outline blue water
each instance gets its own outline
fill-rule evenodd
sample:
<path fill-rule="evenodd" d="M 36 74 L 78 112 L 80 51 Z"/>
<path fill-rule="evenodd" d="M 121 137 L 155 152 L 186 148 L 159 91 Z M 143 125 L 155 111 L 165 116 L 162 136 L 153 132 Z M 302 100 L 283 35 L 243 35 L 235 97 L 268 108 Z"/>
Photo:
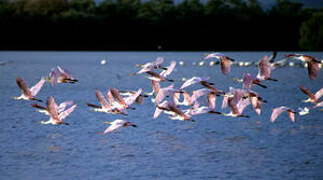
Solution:
<path fill-rule="evenodd" d="M 285 113 L 279 116 L 275 123 L 269 123 L 272 108 L 285 105 L 295 109 L 306 106 L 300 101 L 306 97 L 298 88 L 299 83 L 314 92 L 323 87 L 323 71 L 316 80 L 309 81 L 304 68 L 287 66 L 275 69 L 272 73 L 272 77 L 279 80 L 278 82 L 265 82 L 267 89 L 254 88 L 268 103 L 263 105 L 261 116 L 257 116 L 249 105 L 243 113 L 252 117 L 248 119 L 234 118 L 205 114 L 194 117 L 196 123 L 169 120 L 163 113 L 158 119 L 152 119 L 154 105 L 146 98 L 143 105 L 137 105 L 135 111 L 129 111 L 129 116 L 111 115 L 89 111 L 85 104 L 87 102 L 98 104 L 94 95 L 94 88 L 106 92 L 109 87 L 133 90 L 141 88 L 146 92 L 151 91 L 150 82 L 141 75 L 130 78 L 129 74 L 136 71 L 135 64 L 151 61 L 160 56 L 165 58 L 164 65 L 168 65 L 171 60 L 184 61 L 184 66 L 177 65 L 175 70 L 169 77 L 176 81 L 176 88 L 182 84 L 180 79 L 195 76 L 210 76 L 216 88 L 228 91 L 229 86 L 240 87 L 240 85 L 232 81 L 232 77 L 241 77 L 242 73 L 248 72 L 256 74 L 258 69 L 253 65 L 249 67 L 233 67 L 227 76 L 222 75 L 218 66 L 201 66 L 195 65 L 206 52 L 36 52 L 0 52 L 0 60 L 8 63 L 0 67 L 0 113 L 0 179 L 152 179 L 300 179 L 323 179 L 323 114 L 317 109 L 304 116 L 296 116 L 296 123 L 291 123 Z M 47 82 L 36 97 L 44 100 L 49 96 L 53 96 L 57 102 L 73 99 L 78 106 L 66 120 L 70 126 L 57 126 L 40 124 L 39 122 L 48 120 L 48 116 L 35 112 L 28 101 L 16 101 L 8 98 L 21 95 L 14 78 L 20 75 L 30 87 L 37 82 L 41 76 L 47 76 L 50 69 L 58 65 L 70 70 L 79 83 L 75 84 L 59 84 L 53 89 Z M 122 128 L 110 134 L 100 135 L 96 133 L 102 131 L 108 126 L 103 121 L 112 121 L 118 118 L 137 124 L 137 128 Z M 226 52 L 227 55 L 239 61 L 256 61 L 268 52 Z M 322 60 L 323 53 L 307 53 Z M 221 98 L 217 98 L 217 111 L 221 111 Z M 101 66 L 100 61 L 105 58 L 108 62 Z M 202 88 L 198 84 L 187 90 Z M 283 53 L 279 53 L 277 59 L 282 59 Z M 170 83 L 162 83 L 163 88 Z"/>

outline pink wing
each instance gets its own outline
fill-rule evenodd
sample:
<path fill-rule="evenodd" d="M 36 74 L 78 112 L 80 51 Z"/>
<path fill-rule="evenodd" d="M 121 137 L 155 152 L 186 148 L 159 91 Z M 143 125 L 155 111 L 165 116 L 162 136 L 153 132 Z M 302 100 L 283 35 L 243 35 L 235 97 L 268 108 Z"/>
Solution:
<path fill-rule="evenodd" d="M 133 104 L 139 95 L 140 95 L 142 91 L 141 87 L 136 93 L 124 99 L 126 104 L 129 105 Z"/>
<path fill-rule="evenodd" d="M 243 74 L 243 78 L 242 87 L 244 89 L 251 89 L 253 85 L 252 81 L 256 79 L 257 78 L 254 78 L 251 74 L 247 73 L 245 74 Z"/>
<path fill-rule="evenodd" d="M 58 122 L 62 122 L 61 121 L 59 118 L 58 113 L 56 108 L 57 106 L 53 97 L 51 95 L 49 98 L 48 96 L 46 103 L 49 114 L 52 119 Z"/>
<path fill-rule="evenodd" d="M 16 82 L 21 91 L 21 93 L 28 97 L 31 97 L 32 95 L 32 94 L 27 85 L 23 79 L 19 77 L 17 77 L 16 80 Z"/>
<path fill-rule="evenodd" d="M 52 87 L 54 87 L 57 83 L 58 73 L 55 68 L 52 68 L 49 74 L 49 81 Z"/>
<path fill-rule="evenodd" d="M 60 104 L 57 108 L 58 113 L 60 113 L 65 110 L 66 107 L 73 104 L 75 102 L 71 101 L 67 101 L 60 103 Z"/>
<path fill-rule="evenodd" d="M 153 117 L 155 119 L 158 117 L 163 110 L 163 109 L 156 107 Z M 165 108 L 167 107 L 168 101 L 163 101 L 162 103 L 157 106 Z"/>
<path fill-rule="evenodd" d="M 121 97 L 118 90 L 114 88 L 111 88 L 109 89 L 112 95 L 118 103 L 126 107 L 128 106 L 124 99 Z"/>
<path fill-rule="evenodd" d="M 308 75 L 309 79 L 315 79 L 318 75 L 320 69 L 319 68 L 319 64 L 317 62 L 313 61 L 310 61 L 307 63 L 308 67 L 307 65 Z"/>
<path fill-rule="evenodd" d="M 164 59 L 163 57 L 157 57 L 155 61 L 151 63 L 154 65 L 152 66 L 156 66 L 159 65 L 163 63 Z"/>
<path fill-rule="evenodd" d="M 202 81 L 206 81 L 210 78 L 208 77 L 192 77 L 192 78 L 184 82 L 182 86 L 179 88 L 182 89 L 189 86 Z"/>
<path fill-rule="evenodd" d="M 197 90 L 193 91 L 191 98 L 191 102 L 194 103 L 196 101 L 197 101 L 198 98 L 208 93 L 209 91 L 210 93 L 210 90 L 205 88 L 204 88 Z"/>
<path fill-rule="evenodd" d="M 292 109 L 291 111 L 287 111 L 288 113 L 289 119 L 290 117 L 291 122 L 295 122 L 295 114 L 296 113 L 292 112 Z"/>
<path fill-rule="evenodd" d="M 314 106 L 311 108 L 323 107 L 323 101 L 322 101 L 318 103 Z"/>
<path fill-rule="evenodd" d="M 283 106 L 275 108 L 274 108 L 271 115 L 270 122 L 274 122 L 277 117 L 283 112 L 289 110 L 290 108 Z"/>
<path fill-rule="evenodd" d="M 223 55 L 225 54 L 220 53 L 213 53 L 206 55 L 203 59 L 215 58 L 219 58 L 226 55 Z"/>
<path fill-rule="evenodd" d="M 258 97 L 254 96 L 255 97 L 250 97 L 250 100 L 253 108 L 255 112 L 259 115 L 261 114 L 261 108 L 262 104 L 261 101 L 258 100 Z"/>
<path fill-rule="evenodd" d="M 270 77 L 271 69 L 271 68 L 268 61 L 269 61 L 268 56 L 264 56 L 263 58 L 259 60 L 258 65 L 258 73 L 257 78 L 261 79 L 262 80 L 263 80 Z"/>
<path fill-rule="evenodd" d="M 73 112 L 77 105 L 76 104 L 74 105 L 68 109 L 59 114 L 59 119 L 62 120 L 66 118 L 71 112 Z"/>
<path fill-rule="evenodd" d="M 163 70 L 160 74 L 161 76 L 166 77 L 170 74 L 171 74 L 174 69 L 176 65 L 176 61 L 171 61 L 170 65 L 167 67 L 167 70 Z"/>
<path fill-rule="evenodd" d="M 30 89 L 32 96 L 36 96 L 39 91 L 42 87 L 45 82 L 45 79 L 44 78 L 40 78 L 42 79 L 36 84 L 32 87 Z"/>
<path fill-rule="evenodd" d="M 71 77 L 71 73 L 67 70 L 59 66 L 57 66 L 57 68 L 59 71 L 61 73 L 70 77 Z"/>
<path fill-rule="evenodd" d="M 216 94 L 211 92 L 209 92 L 206 97 L 207 98 L 206 101 L 207 99 L 207 104 L 210 109 L 214 109 L 216 105 Z"/>
<path fill-rule="evenodd" d="M 224 96 L 223 99 L 221 108 L 223 109 L 227 107 L 229 97 L 228 96 Z"/>
<path fill-rule="evenodd" d="M 250 103 L 251 102 L 247 99 L 241 99 L 237 105 L 237 106 L 239 113 L 239 114 L 243 114 L 242 113 L 246 106 L 247 107 Z"/>
<path fill-rule="evenodd" d="M 231 62 L 227 57 L 223 56 L 220 58 L 220 66 L 222 74 L 226 75 L 229 71 L 230 73 Z"/>
<path fill-rule="evenodd" d="M 104 134 L 111 132 L 123 126 L 123 123 L 117 123 L 115 124 L 110 125 L 108 128 L 107 127 L 103 133 Z"/>
<path fill-rule="evenodd" d="M 95 89 L 95 95 L 98 101 L 102 106 L 103 107 L 107 109 L 111 109 L 110 105 L 109 104 L 102 93 L 100 92 L 102 91 L 98 91 L 100 90 Z"/>
<path fill-rule="evenodd" d="M 171 84 L 171 85 L 165 88 L 160 89 L 158 93 L 155 98 L 155 103 L 159 104 L 158 103 L 160 102 L 168 95 L 175 90 L 173 89 L 174 85 L 175 84 Z"/>
<path fill-rule="evenodd" d="M 315 95 L 314 95 L 317 100 L 321 98 L 323 94 L 323 88 L 320 89 L 320 90 L 315 93 Z"/>
<path fill-rule="evenodd" d="M 152 88 L 154 93 L 157 94 L 158 93 L 160 89 L 160 85 L 158 81 L 151 80 L 151 82 Z"/>

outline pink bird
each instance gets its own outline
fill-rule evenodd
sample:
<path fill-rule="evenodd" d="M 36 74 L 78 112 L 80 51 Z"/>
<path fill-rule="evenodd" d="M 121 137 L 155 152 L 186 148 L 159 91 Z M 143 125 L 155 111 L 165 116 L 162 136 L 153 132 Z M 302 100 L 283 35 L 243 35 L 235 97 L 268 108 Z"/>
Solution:
<path fill-rule="evenodd" d="M 16 82 L 21 91 L 21 96 L 17 97 L 12 97 L 11 99 L 19 100 L 23 99 L 24 100 L 35 100 L 41 102 L 43 101 L 35 98 L 35 97 L 42 87 L 45 82 L 45 80 L 43 77 L 39 82 L 29 89 L 26 83 L 22 78 L 18 77 L 16 78 Z"/>
<path fill-rule="evenodd" d="M 47 101 L 46 102 L 47 110 L 49 113 L 50 119 L 47 121 L 41 121 L 42 124 L 49 124 L 58 125 L 60 124 L 69 125 L 68 123 L 61 121 L 64 119 L 72 112 L 73 112 L 77 105 L 76 104 L 71 107 L 70 108 L 66 110 L 61 112 L 62 113 L 58 113 L 57 105 L 53 97 L 48 97 Z"/>
<path fill-rule="evenodd" d="M 130 122 L 124 120 L 118 119 L 114 120 L 113 122 L 109 122 L 107 121 L 103 123 L 108 124 L 109 124 L 111 125 L 107 128 L 106 128 L 104 132 L 99 132 L 98 134 L 104 135 L 105 134 L 112 132 L 121 127 L 127 127 L 129 126 L 136 127 L 138 126 Z"/>
<path fill-rule="evenodd" d="M 155 104 L 159 104 L 166 96 L 172 96 L 175 94 L 173 93 L 179 92 L 177 93 L 182 93 L 182 91 L 178 89 L 174 89 L 174 84 L 172 84 L 164 88 L 159 89 L 159 90 L 154 100 Z"/>
<path fill-rule="evenodd" d="M 289 117 L 291 121 L 291 122 L 295 122 L 295 114 L 296 112 L 292 109 L 288 107 L 284 106 L 280 106 L 280 107 L 275 108 L 272 110 L 271 119 L 270 117 L 270 122 L 272 122 L 272 124 L 281 113 L 286 111 L 287 112 Z"/>
<path fill-rule="evenodd" d="M 268 80 L 277 81 L 277 80 L 270 77 L 271 73 L 271 72 L 273 69 L 274 68 L 270 65 L 268 56 L 266 56 L 262 57 L 259 61 L 257 67 L 258 65 L 258 71 L 257 78 L 260 80 Z"/>
<path fill-rule="evenodd" d="M 139 64 L 135 65 L 138 67 L 139 67 L 143 68 L 137 72 L 129 74 L 131 75 L 129 76 L 135 76 L 137 74 L 141 74 L 146 72 L 151 71 L 154 69 L 162 69 L 166 70 L 168 69 L 163 67 L 159 64 L 162 64 L 164 60 L 162 57 L 158 57 L 155 61 L 151 62 L 149 62 L 143 65 Z"/>
<path fill-rule="evenodd" d="M 141 93 L 142 91 L 142 89 L 140 89 L 134 94 L 130 96 L 125 98 L 121 97 L 120 93 L 119 92 L 116 88 L 110 88 L 109 91 L 110 91 L 112 96 L 115 100 L 113 104 L 112 102 L 112 106 L 121 109 L 130 109 L 134 110 L 136 108 L 130 107 L 131 103 L 132 105 Z"/>
<path fill-rule="evenodd" d="M 241 114 L 243 113 L 244 108 L 250 104 L 250 101 L 247 99 L 243 98 L 245 93 L 245 90 L 239 89 L 235 89 L 231 87 L 230 88 L 230 93 L 227 93 L 224 97 L 222 104 L 222 108 L 225 108 L 227 104 L 228 105 L 230 109 L 230 113 L 224 114 L 226 113 L 222 113 L 216 112 L 215 113 L 226 116 L 237 117 L 244 117 L 249 118 L 249 116 Z"/>
<path fill-rule="evenodd" d="M 322 97 L 323 93 L 323 88 L 322 88 L 319 90 L 314 94 L 304 87 L 305 86 L 299 85 L 299 89 L 305 94 L 306 94 L 308 98 L 307 100 L 303 100 L 302 102 L 310 102 L 315 104 L 318 103 L 320 98 Z"/>
<path fill-rule="evenodd" d="M 291 58 L 302 61 L 302 62 L 307 63 L 307 67 L 308 75 L 309 79 L 315 79 L 318 75 L 320 69 L 319 66 L 320 61 L 317 58 L 302 54 L 285 54 L 284 56 L 288 58 Z"/>
<path fill-rule="evenodd" d="M 219 53 L 214 53 L 210 54 L 204 57 L 203 59 L 215 58 L 219 59 L 220 63 L 220 67 L 222 74 L 226 75 L 227 74 L 230 72 L 231 62 L 235 60 L 233 59 L 228 57 L 223 54 Z"/>
<path fill-rule="evenodd" d="M 54 85 L 55 87 L 56 83 L 74 83 L 79 81 L 73 77 L 69 71 L 59 66 L 57 66 L 58 71 L 57 71 L 54 69 L 52 69 L 49 75 L 49 81 L 53 87 Z"/>

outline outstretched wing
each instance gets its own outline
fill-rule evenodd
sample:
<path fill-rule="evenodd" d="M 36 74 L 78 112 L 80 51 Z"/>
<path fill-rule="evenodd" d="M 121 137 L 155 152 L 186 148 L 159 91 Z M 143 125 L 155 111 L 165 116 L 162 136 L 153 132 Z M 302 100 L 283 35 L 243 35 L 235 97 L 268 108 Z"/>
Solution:
<path fill-rule="evenodd" d="M 299 85 L 299 89 L 311 99 L 315 99 L 315 97 L 312 92 L 311 92 L 303 86 L 301 85 Z"/>
<path fill-rule="evenodd" d="M 57 106 L 53 97 L 51 95 L 49 98 L 48 96 L 46 103 L 49 114 L 52 119 L 56 121 L 61 122 L 61 120 L 59 118 L 58 113 L 56 108 Z"/>
<path fill-rule="evenodd" d="M 33 95 L 32 94 L 27 85 L 23 79 L 19 77 L 17 77 L 16 80 L 16 82 L 21 91 L 22 95 L 23 93 L 24 95 L 29 97 Z"/>
<path fill-rule="evenodd" d="M 111 109 L 110 105 L 109 104 L 102 93 L 100 92 L 102 91 L 98 91 L 100 90 L 95 89 L 95 95 L 98 101 L 102 106 L 103 107 L 107 109 Z"/>
<path fill-rule="evenodd" d="M 130 105 L 135 102 L 135 101 L 141 93 L 142 91 L 141 87 L 136 93 L 130 96 L 125 98 L 124 100 L 127 105 Z"/>
<path fill-rule="evenodd" d="M 42 87 L 45 82 L 45 79 L 44 78 L 40 78 L 42 79 L 36 84 L 32 87 L 30 88 L 31 94 L 32 96 L 36 96 L 39 91 Z"/>
<path fill-rule="evenodd" d="M 77 105 L 76 104 L 74 105 L 68 109 L 59 114 L 59 119 L 62 120 L 66 118 L 71 112 L 73 112 Z"/>
<path fill-rule="evenodd" d="M 167 70 L 163 70 L 160 74 L 161 76 L 166 77 L 170 74 L 171 74 L 171 73 L 174 69 L 176 65 L 176 61 L 171 61 L 170 65 L 167 67 Z"/>
<path fill-rule="evenodd" d="M 315 95 L 314 95 L 317 100 L 321 97 L 322 97 L 323 93 L 323 88 L 320 89 L 320 90 L 315 93 Z"/>
<path fill-rule="evenodd" d="M 226 75 L 229 71 L 230 72 L 231 63 L 230 59 L 225 56 L 222 56 L 220 59 L 220 66 L 222 74 Z"/>
<path fill-rule="evenodd" d="M 282 106 L 280 107 L 274 108 L 271 115 L 270 122 L 274 122 L 277 117 L 283 112 L 289 109 L 288 107 Z"/>

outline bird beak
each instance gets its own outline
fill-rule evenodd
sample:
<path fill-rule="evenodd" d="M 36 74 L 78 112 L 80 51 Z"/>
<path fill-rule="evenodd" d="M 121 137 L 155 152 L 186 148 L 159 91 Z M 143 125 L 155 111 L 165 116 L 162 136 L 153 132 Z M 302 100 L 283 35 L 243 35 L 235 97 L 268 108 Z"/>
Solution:
<path fill-rule="evenodd" d="M 133 124 L 130 125 L 133 127 L 137 127 L 137 125 Z"/>
<path fill-rule="evenodd" d="M 105 121 L 104 124 L 111 124 L 111 122 L 107 121 Z"/>

